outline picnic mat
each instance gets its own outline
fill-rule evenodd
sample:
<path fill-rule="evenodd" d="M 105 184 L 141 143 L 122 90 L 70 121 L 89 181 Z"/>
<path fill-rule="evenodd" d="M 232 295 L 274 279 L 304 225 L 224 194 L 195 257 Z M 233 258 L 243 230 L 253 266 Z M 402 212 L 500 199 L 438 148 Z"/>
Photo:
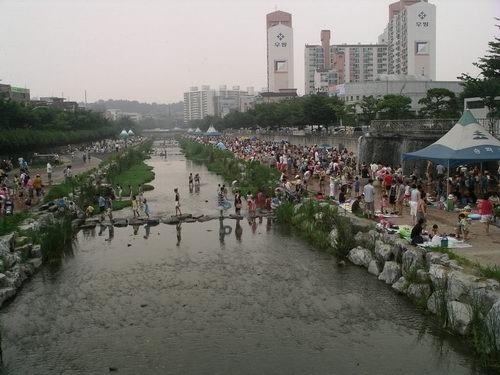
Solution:
<path fill-rule="evenodd" d="M 448 237 L 448 248 L 469 248 L 473 246 L 466 242 L 462 240 L 458 240 L 452 237 Z M 410 238 L 412 227 L 408 225 L 401 225 L 397 233 L 401 236 L 400 237 L 405 239 L 411 243 L 411 238 Z M 433 243 L 429 241 L 422 244 L 418 244 L 419 247 L 427 248 L 428 247 L 432 248 L 433 247 L 437 247 L 441 245 L 439 240 L 439 244 Z"/>

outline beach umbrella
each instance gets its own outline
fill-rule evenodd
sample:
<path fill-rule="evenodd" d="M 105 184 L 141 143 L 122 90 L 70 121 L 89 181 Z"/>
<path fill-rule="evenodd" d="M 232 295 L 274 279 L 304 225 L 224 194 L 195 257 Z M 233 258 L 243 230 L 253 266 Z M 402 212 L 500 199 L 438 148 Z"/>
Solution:
<path fill-rule="evenodd" d="M 220 150 L 225 150 L 226 148 L 225 144 L 221 142 L 220 142 L 216 144 L 216 147 Z"/>

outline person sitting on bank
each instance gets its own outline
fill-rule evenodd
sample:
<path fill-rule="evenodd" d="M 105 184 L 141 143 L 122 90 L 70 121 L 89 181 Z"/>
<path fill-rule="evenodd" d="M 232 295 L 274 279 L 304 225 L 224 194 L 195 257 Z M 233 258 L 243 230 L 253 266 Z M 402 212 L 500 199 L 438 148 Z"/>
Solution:
<path fill-rule="evenodd" d="M 357 196 L 356 200 L 352 203 L 351 208 L 352 213 L 358 216 L 361 216 L 363 212 L 362 208 L 361 207 L 361 202 L 362 198 L 361 196 Z"/>
<path fill-rule="evenodd" d="M 423 227 L 425 222 L 423 218 L 419 218 L 416 225 L 412 228 L 411 234 L 410 236 L 411 240 L 411 244 L 415 245 L 424 243 L 423 231 Z"/>

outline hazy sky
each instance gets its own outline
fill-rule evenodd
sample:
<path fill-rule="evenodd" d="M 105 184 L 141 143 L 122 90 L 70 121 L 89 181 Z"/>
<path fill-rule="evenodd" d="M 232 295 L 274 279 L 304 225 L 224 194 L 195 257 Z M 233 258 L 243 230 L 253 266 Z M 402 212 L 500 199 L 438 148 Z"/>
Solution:
<path fill-rule="evenodd" d="M 183 100 L 183 92 L 188 91 L 190 86 L 210 85 L 215 88 L 221 85 L 246 87 L 253 86 L 258 92 L 266 85 L 266 38 L 265 15 L 277 9 L 292 13 L 294 33 L 295 85 L 302 95 L 304 88 L 304 44 L 320 44 L 320 31 L 327 28 L 332 31 L 331 44 L 350 43 L 375 43 L 388 22 L 388 5 L 395 1 L 387 0 L 96 0 L 0 0 L 0 80 L 5 83 L 30 89 L 32 97 L 45 96 L 63 96 L 70 100 L 83 101 L 86 89 L 88 102 L 104 99 L 126 99 L 148 102 L 169 103 Z M 494 17 L 500 17 L 500 0 L 434 0 L 437 16 L 437 80 L 455 80 L 462 72 L 479 73 L 472 63 L 485 54 L 490 40 L 499 35 Z"/>

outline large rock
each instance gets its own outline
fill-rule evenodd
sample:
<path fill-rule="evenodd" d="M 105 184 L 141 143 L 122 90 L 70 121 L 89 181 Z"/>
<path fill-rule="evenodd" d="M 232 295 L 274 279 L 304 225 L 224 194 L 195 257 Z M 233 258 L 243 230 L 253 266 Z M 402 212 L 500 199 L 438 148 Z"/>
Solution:
<path fill-rule="evenodd" d="M 23 245 L 15 248 L 15 252 L 17 252 L 21 255 L 21 259 L 27 259 L 31 257 L 32 247 L 33 249 L 33 244 L 29 243 L 24 245 Z"/>
<path fill-rule="evenodd" d="M 19 288 L 28 277 L 22 269 L 14 267 L 11 271 L 6 271 L 5 274 L 7 278 L 7 283 L 8 287 L 15 288 Z"/>
<path fill-rule="evenodd" d="M 447 289 L 449 296 L 451 300 L 455 300 L 470 301 L 470 293 L 473 289 L 477 279 L 476 277 L 459 271 L 449 271 L 447 279 Z"/>
<path fill-rule="evenodd" d="M 446 288 L 447 282 L 448 269 L 441 265 L 433 264 L 431 264 L 429 268 L 429 276 L 434 289 L 434 290 L 438 290 Z"/>
<path fill-rule="evenodd" d="M 404 294 L 405 293 L 408 286 L 408 283 L 404 277 L 402 275 L 393 285 L 392 283 L 392 288 L 402 294 Z"/>
<path fill-rule="evenodd" d="M 416 247 L 407 249 L 404 253 L 402 257 L 402 273 L 406 276 L 410 272 L 415 271 L 424 267 L 425 263 L 425 252 L 423 249 Z"/>
<path fill-rule="evenodd" d="M 477 304 L 482 307 L 485 311 L 489 311 L 497 302 L 500 302 L 500 291 L 494 290 L 489 290 L 485 288 L 477 288 L 472 291 L 472 300 L 471 298 L 472 303 Z"/>
<path fill-rule="evenodd" d="M 446 294 L 444 290 L 437 290 L 432 293 L 427 302 L 427 309 L 431 312 L 436 315 L 440 314 L 443 310 L 447 308 L 447 298 Z"/>
<path fill-rule="evenodd" d="M 347 257 L 353 264 L 368 267 L 371 261 L 374 260 L 371 252 L 368 250 L 358 246 L 350 251 Z"/>
<path fill-rule="evenodd" d="M 413 300 L 417 302 L 423 301 L 427 301 L 429 297 L 431 294 L 431 288 L 429 284 L 415 283 L 411 283 L 408 287 L 406 292 L 409 297 Z"/>
<path fill-rule="evenodd" d="M 462 335 L 466 335 L 468 332 L 470 324 L 472 317 L 472 309 L 469 305 L 456 301 L 450 301 L 447 305 L 449 320 L 452 328 L 456 331 Z"/>
<path fill-rule="evenodd" d="M 403 254 L 407 251 L 408 245 L 407 241 L 403 239 L 398 237 L 393 240 L 392 250 L 393 256 L 393 258 L 396 262 L 401 263 Z"/>
<path fill-rule="evenodd" d="M 371 237 L 370 237 L 369 233 L 361 232 L 357 232 L 354 237 L 355 240 L 358 245 L 366 243 L 369 243 Z"/>
<path fill-rule="evenodd" d="M 378 277 L 380 273 L 380 270 L 378 264 L 376 260 L 371 260 L 368 267 L 368 273 L 369 273 Z"/>
<path fill-rule="evenodd" d="M 32 242 L 30 237 L 24 236 L 18 236 L 15 241 L 15 247 L 18 247 L 29 244 Z"/>
<path fill-rule="evenodd" d="M 392 261 L 389 261 L 384 264 L 383 272 L 379 275 L 378 279 L 387 283 L 385 284 L 393 284 L 402 276 L 401 269 L 400 265 L 396 262 Z"/>
<path fill-rule="evenodd" d="M 449 256 L 446 254 L 441 253 L 437 252 L 429 252 L 425 254 L 425 260 L 428 267 L 432 264 L 434 264 L 446 266 L 449 262 Z"/>
<path fill-rule="evenodd" d="M 0 236 L 0 256 L 11 252 L 14 250 L 17 234 L 18 233 L 14 232 L 3 236 Z"/>
<path fill-rule="evenodd" d="M 430 283 L 430 278 L 428 272 L 423 269 L 420 269 L 416 271 L 416 279 L 418 283 Z"/>
<path fill-rule="evenodd" d="M 354 233 L 358 233 L 360 232 L 364 233 L 368 232 L 374 228 L 374 224 L 372 221 L 357 217 L 357 216 L 353 215 L 349 215 L 349 219 Z"/>
<path fill-rule="evenodd" d="M 54 214 L 49 212 L 45 212 L 39 215 L 38 214 L 37 220 L 39 228 L 46 228 L 50 226 L 54 223 L 55 219 Z"/>
<path fill-rule="evenodd" d="M 375 242 L 375 257 L 380 264 L 384 264 L 387 261 L 394 260 L 394 256 L 392 250 L 392 245 L 383 242 L 379 240 Z"/>
<path fill-rule="evenodd" d="M 33 258 L 29 260 L 28 259 L 28 264 L 29 263 L 35 268 L 33 269 L 38 269 L 42 264 L 42 260 L 39 258 Z"/>
<path fill-rule="evenodd" d="M 42 250 L 40 245 L 38 244 L 34 244 L 31 250 L 31 257 L 34 258 L 42 258 Z"/>
<path fill-rule="evenodd" d="M 10 253 L 3 255 L 3 263 L 4 269 L 8 270 L 10 269 L 16 264 L 21 261 L 20 260 L 19 255 L 16 253 Z"/>

